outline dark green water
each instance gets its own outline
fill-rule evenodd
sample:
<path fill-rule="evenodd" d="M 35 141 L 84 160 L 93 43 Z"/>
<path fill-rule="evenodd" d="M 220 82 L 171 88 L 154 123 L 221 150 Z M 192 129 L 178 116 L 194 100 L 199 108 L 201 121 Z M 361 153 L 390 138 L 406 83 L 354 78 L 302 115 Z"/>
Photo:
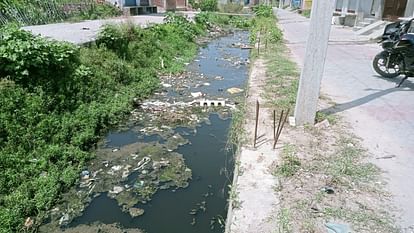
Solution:
<path fill-rule="evenodd" d="M 183 154 L 187 164 L 193 171 L 193 178 L 188 188 L 175 190 L 162 190 L 158 192 L 148 204 L 137 206 L 145 210 L 145 214 L 137 218 L 131 218 L 129 214 L 122 212 L 116 201 L 109 198 L 104 194 L 94 199 L 87 208 L 82 216 L 74 220 L 71 225 L 85 224 L 97 221 L 108 224 L 113 223 L 120 223 L 123 227 L 144 229 L 149 233 L 175 233 L 196 232 L 200 233 L 207 232 L 223 232 L 220 228 L 219 224 L 215 224 L 215 229 L 211 231 L 211 219 L 220 216 L 225 217 L 226 213 L 227 193 L 227 186 L 232 179 L 231 174 L 233 168 L 232 157 L 232 153 L 225 150 L 225 148 L 230 119 L 222 120 L 215 114 L 210 116 L 211 125 L 203 124 L 197 128 L 196 135 L 184 136 L 192 142 L 181 147 L 176 152 Z M 189 212 L 193 209 L 198 207 L 197 204 L 206 201 L 206 212 L 199 211 L 197 215 L 190 215 Z M 195 225 L 190 225 L 195 217 Z"/>

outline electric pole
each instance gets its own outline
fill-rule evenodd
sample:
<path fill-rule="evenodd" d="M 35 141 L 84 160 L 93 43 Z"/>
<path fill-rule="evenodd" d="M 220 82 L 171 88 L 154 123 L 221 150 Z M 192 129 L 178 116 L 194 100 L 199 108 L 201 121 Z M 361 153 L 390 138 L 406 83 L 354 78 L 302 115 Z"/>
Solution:
<path fill-rule="evenodd" d="M 304 64 L 300 79 L 294 115 L 296 125 L 310 124 L 314 124 L 319 96 L 321 81 L 323 75 L 329 37 L 334 7 L 334 0 L 313 0 L 311 14 L 309 35 L 307 42 Z"/>

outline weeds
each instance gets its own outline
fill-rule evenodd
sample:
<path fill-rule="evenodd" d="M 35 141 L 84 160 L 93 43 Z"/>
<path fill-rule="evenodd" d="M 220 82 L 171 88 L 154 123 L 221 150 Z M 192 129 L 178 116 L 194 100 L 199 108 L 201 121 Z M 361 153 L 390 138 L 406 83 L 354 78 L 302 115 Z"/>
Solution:
<path fill-rule="evenodd" d="M 291 218 L 291 214 L 290 210 L 286 208 L 281 208 L 277 217 L 278 223 L 278 233 L 292 233 Z"/>
<path fill-rule="evenodd" d="M 232 185 L 228 185 L 229 191 L 228 196 L 229 194 L 229 202 L 233 203 L 232 204 L 232 209 L 236 209 L 241 208 L 242 203 L 239 199 L 239 192 L 237 190 L 237 186 Z"/>
<path fill-rule="evenodd" d="M 296 100 L 299 81 L 299 72 L 295 63 L 291 61 L 287 55 L 287 48 L 282 44 L 269 45 L 268 52 L 264 55 L 267 62 L 267 74 L 269 77 L 266 83 L 265 91 L 264 96 L 271 107 L 277 109 L 284 109 L 293 108 L 295 104 Z"/>
<path fill-rule="evenodd" d="M 165 72 L 179 72 L 184 68 L 183 63 L 190 60 L 195 54 L 196 50 L 195 36 L 203 34 L 203 27 L 178 16 L 171 15 L 165 24 L 143 29 L 132 25 L 106 26 L 100 35 L 96 44 L 86 48 L 80 48 L 75 45 L 48 40 L 30 34 L 15 27 L 6 26 L 0 29 L 0 119 L 0 166 L 3 170 L 0 179 L 0 232 L 17 232 L 28 216 L 35 220 L 34 232 L 37 224 L 42 223 L 45 212 L 55 204 L 61 194 L 71 187 L 78 178 L 80 171 L 93 155 L 92 151 L 95 144 L 107 129 L 121 121 L 131 110 L 134 98 L 138 100 L 145 98 L 158 88 L 159 82 L 157 74 Z M 160 68 L 160 56 L 164 61 L 164 67 Z"/>
<path fill-rule="evenodd" d="M 321 122 L 325 120 L 329 120 L 327 121 L 331 124 L 335 124 L 337 121 L 337 119 L 335 115 L 326 113 L 324 112 L 318 111 L 316 114 L 315 120 L 316 122 L 314 123 L 318 123 Z"/>
<path fill-rule="evenodd" d="M 310 18 L 311 14 L 311 10 L 309 9 L 304 9 L 306 10 L 302 10 L 301 15 L 302 15 L 307 18 Z"/>
<path fill-rule="evenodd" d="M 342 219 L 348 222 L 354 223 L 356 228 L 361 229 L 366 229 L 372 232 L 379 232 L 396 233 L 400 231 L 393 226 L 393 222 L 391 218 L 386 217 L 386 213 L 377 213 L 372 210 L 365 208 L 358 208 L 358 210 L 354 210 L 347 208 L 328 207 L 324 209 L 323 213 L 326 217 L 336 219 Z M 369 228 L 366 226 L 370 226 Z"/>
<path fill-rule="evenodd" d="M 229 132 L 227 146 L 228 148 L 232 148 L 233 146 L 237 146 L 243 143 L 245 139 L 246 133 L 244 127 L 245 121 L 246 107 L 244 102 L 240 103 L 239 103 L 238 107 L 233 111 L 232 112 L 232 121 Z"/>
<path fill-rule="evenodd" d="M 338 143 L 338 150 L 335 155 L 330 158 L 331 163 L 328 164 L 327 170 L 328 174 L 330 174 L 332 182 L 333 183 L 341 185 L 350 186 L 356 185 L 362 182 L 363 183 L 371 181 L 378 176 L 378 169 L 373 164 L 369 163 L 365 163 L 361 162 L 361 158 L 362 158 L 365 151 L 361 149 L 353 139 L 349 138 L 341 138 Z"/>
<path fill-rule="evenodd" d="M 277 166 L 274 173 L 277 175 L 284 177 L 290 177 L 296 174 L 299 169 L 300 169 L 301 165 L 301 163 L 299 159 L 296 154 L 296 149 L 294 145 L 290 144 L 286 144 L 283 148 L 281 155 L 282 160 L 281 164 Z"/>

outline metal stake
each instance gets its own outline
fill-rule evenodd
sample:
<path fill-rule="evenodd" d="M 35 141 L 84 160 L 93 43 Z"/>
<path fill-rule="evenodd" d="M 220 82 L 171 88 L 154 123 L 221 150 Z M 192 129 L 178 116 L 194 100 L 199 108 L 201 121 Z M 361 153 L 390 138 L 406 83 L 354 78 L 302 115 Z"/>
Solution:
<path fill-rule="evenodd" d="M 260 105 L 259 107 L 259 102 L 257 99 L 256 104 L 256 119 L 255 126 L 254 141 L 254 148 L 256 148 L 257 133 L 259 116 L 259 111 Z"/>

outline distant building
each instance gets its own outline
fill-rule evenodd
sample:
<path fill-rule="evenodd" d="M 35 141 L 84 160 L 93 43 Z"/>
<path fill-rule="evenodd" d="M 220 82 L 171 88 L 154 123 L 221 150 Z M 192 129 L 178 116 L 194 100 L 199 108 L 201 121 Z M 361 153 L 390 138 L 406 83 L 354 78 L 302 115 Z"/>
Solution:
<path fill-rule="evenodd" d="M 373 17 L 379 19 L 394 20 L 400 17 L 412 17 L 414 12 L 414 0 L 336 0 L 336 4 L 335 7 L 337 12 L 341 12 L 343 14 L 356 14 L 360 18 Z"/>
<path fill-rule="evenodd" d="M 157 13 L 157 5 L 153 3 L 153 0 L 107 0 L 105 1 L 109 2 L 115 6 L 119 7 L 124 13 L 124 15 L 134 15 L 152 13 Z"/>

